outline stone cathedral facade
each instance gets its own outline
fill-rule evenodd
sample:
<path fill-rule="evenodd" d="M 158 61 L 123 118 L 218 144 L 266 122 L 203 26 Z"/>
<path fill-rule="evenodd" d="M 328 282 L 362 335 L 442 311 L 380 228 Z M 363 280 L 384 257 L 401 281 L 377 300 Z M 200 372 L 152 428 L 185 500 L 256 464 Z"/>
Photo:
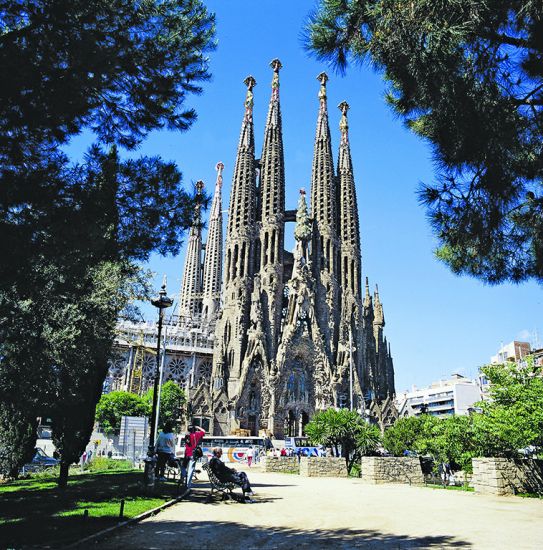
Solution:
<path fill-rule="evenodd" d="M 362 291 L 362 270 L 357 200 L 349 140 L 348 103 L 341 102 L 338 115 L 340 142 L 337 159 L 334 163 L 327 100 L 327 75 L 321 72 L 309 204 L 305 191 L 301 190 L 296 210 L 285 208 L 285 178 L 279 86 L 280 61 L 274 59 L 271 93 L 260 159 L 255 150 L 253 115 L 253 90 L 257 82 L 250 76 L 245 81 L 247 91 L 231 190 L 224 244 L 221 194 L 223 163 L 216 164 L 217 176 L 208 223 L 207 240 L 203 244 L 200 208 L 194 213 L 194 223 L 189 232 L 181 290 L 176 315 L 167 318 L 163 362 L 163 380 L 172 380 L 185 387 L 192 410 L 192 418 L 214 435 L 227 435 L 241 428 L 255 435 L 265 432 L 278 438 L 303 434 L 304 426 L 316 411 L 331 407 L 347 407 L 368 412 L 382 426 L 394 412 L 394 371 L 390 349 L 383 332 L 385 321 L 378 290 L 370 294 L 367 277 Z M 155 365 L 156 325 L 120 324 L 115 354 L 105 388 L 142 392 L 151 386 Z M 285 223 L 294 222 L 295 247 L 292 252 L 285 250 Z M 197 188 L 201 192 L 204 183 L 198 181 Z"/>
<path fill-rule="evenodd" d="M 221 164 L 209 224 L 209 232 L 203 264 L 199 217 L 190 232 L 180 304 L 180 325 L 192 318 L 204 326 L 214 325 L 212 378 L 192 388 L 190 397 L 194 414 L 209 421 L 210 431 L 216 435 L 227 435 L 238 429 L 245 429 L 256 435 L 263 430 L 277 437 L 302 434 L 304 426 L 316 411 L 330 407 L 351 407 L 360 411 L 373 406 L 382 417 L 382 403 L 391 403 L 395 392 L 393 362 L 383 329 L 385 324 L 383 309 L 377 289 L 371 296 L 366 279 L 363 293 L 358 210 L 348 131 L 348 103 L 339 104 L 340 145 L 336 164 L 333 157 L 327 98 L 327 75 L 319 74 L 318 110 L 309 202 L 308 208 L 305 191 L 301 189 L 297 209 L 290 210 L 285 207 L 285 173 L 279 88 L 280 61 L 274 59 L 270 103 L 265 125 L 262 152 L 259 159 L 255 151 L 253 105 L 254 77 L 246 78 L 247 91 L 231 191 L 224 249 L 224 270 L 219 301 L 222 261 L 222 238 L 220 224 L 214 224 L 220 212 Z M 295 248 L 292 253 L 284 249 L 286 222 L 295 222 Z"/>

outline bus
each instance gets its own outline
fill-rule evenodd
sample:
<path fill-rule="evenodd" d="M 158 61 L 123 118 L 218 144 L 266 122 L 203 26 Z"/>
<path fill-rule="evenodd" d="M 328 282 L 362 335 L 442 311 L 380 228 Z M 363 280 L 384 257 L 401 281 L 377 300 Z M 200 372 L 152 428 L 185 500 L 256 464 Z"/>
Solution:
<path fill-rule="evenodd" d="M 226 463 L 239 463 L 245 461 L 248 450 L 252 448 L 256 448 L 257 452 L 266 448 L 266 439 L 262 437 L 250 436 L 219 436 L 205 435 L 201 442 L 201 447 L 204 454 L 204 459 L 209 460 L 212 456 L 212 448 L 219 447 L 223 449 L 222 460 Z M 176 446 L 176 458 L 184 458 L 185 434 L 178 435 Z"/>
<path fill-rule="evenodd" d="M 321 455 L 321 450 L 317 447 L 309 444 L 309 441 L 307 437 L 285 437 L 285 448 L 289 449 L 293 449 L 295 455 L 300 452 L 302 456 L 311 456 L 315 457 Z"/>

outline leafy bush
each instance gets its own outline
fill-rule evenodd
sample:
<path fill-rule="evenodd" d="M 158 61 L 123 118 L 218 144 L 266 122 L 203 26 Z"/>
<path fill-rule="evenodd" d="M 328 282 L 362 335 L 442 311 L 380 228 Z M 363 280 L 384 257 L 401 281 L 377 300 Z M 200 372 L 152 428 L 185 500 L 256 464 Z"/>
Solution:
<path fill-rule="evenodd" d="M 345 458 L 348 472 L 352 471 L 354 464 L 358 462 L 361 456 L 372 455 L 376 453 L 381 440 L 379 429 L 375 426 L 367 424 L 356 411 L 351 411 L 347 409 L 337 409 L 331 408 L 326 410 L 318 412 L 305 427 L 306 433 L 313 443 L 334 449 L 336 456 L 339 456 L 339 451 L 341 447 L 341 454 Z"/>
<path fill-rule="evenodd" d="M 133 468 L 131 461 L 127 460 L 114 460 L 104 457 L 96 457 L 87 464 L 86 469 L 91 472 L 102 471 L 123 471 L 132 470 Z"/>

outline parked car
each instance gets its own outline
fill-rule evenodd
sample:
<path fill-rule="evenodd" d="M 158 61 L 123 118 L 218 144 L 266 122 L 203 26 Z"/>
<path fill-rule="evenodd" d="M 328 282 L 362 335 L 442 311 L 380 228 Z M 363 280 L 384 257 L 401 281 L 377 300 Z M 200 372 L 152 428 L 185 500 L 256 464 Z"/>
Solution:
<path fill-rule="evenodd" d="M 46 454 L 42 448 L 36 448 L 34 457 L 30 463 L 26 464 L 22 467 L 23 472 L 27 472 L 38 471 L 58 465 L 60 462 L 59 460 Z"/>
<path fill-rule="evenodd" d="M 129 457 L 122 453 L 118 451 L 114 451 L 111 456 L 110 458 L 113 460 L 130 460 Z"/>

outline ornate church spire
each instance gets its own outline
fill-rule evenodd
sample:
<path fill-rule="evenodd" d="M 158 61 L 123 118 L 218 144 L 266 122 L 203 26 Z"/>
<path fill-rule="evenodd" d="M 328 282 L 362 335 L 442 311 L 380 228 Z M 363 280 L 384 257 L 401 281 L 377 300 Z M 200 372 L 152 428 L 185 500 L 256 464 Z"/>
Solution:
<path fill-rule="evenodd" d="M 341 248 L 341 258 L 342 290 L 351 292 L 358 302 L 361 298 L 361 259 L 358 210 L 348 133 L 348 126 L 347 113 L 349 109 L 348 103 L 344 101 L 338 106 L 342 114 L 339 126 L 341 134 L 338 163 L 339 197 L 339 233 Z"/>
<path fill-rule="evenodd" d="M 253 107 L 253 89 L 257 81 L 249 75 L 244 82 L 247 88 L 244 112 L 231 189 L 225 249 L 225 266 L 222 315 L 217 323 L 216 330 L 217 342 L 214 353 L 214 365 L 220 366 L 226 378 L 230 389 L 235 388 L 239 381 L 241 367 L 247 346 L 247 330 L 255 263 L 255 228 L 257 220 L 256 209 L 256 172 L 254 146 Z M 212 377 L 216 378 L 219 374 L 215 370 Z"/>
<path fill-rule="evenodd" d="M 273 70 L 272 89 L 265 130 L 260 166 L 260 203 L 261 207 L 260 232 L 260 259 L 260 269 L 263 293 L 266 305 L 264 315 L 270 357 L 274 356 L 281 318 L 281 309 L 278 305 L 282 299 L 282 293 L 284 234 L 285 180 L 281 114 L 279 96 L 279 72 L 282 67 L 281 61 L 274 59 L 270 64 Z"/>
<path fill-rule="evenodd" d="M 330 359 L 334 356 L 337 348 L 339 321 L 338 273 L 339 269 L 339 245 L 337 235 L 336 186 L 329 125 L 328 120 L 326 83 L 329 77 L 324 72 L 317 77 L 320 83 L 319 98 L 319 110 L 314 149 L 311 185 L 311 208 L 314 221 L 314 233 L 312 245 L 312 264 L 318 287 L 317 291 L 321 326 L 329 345 Z"/>
<path fill-rule="evenodd" d="M 252 249 L 253 235 L 256 218 L 256 179 L 254 145 L 253 110 L 253 89 L 256 84 L 255 78 L 248 76 L 244 82 L 247 87 L 244 118 L 242 124 L 231 190 L 226 242 L 226 268 L 225 281 L 227 286 L 232 280 L 246 278 L 252 271 Z"/>
<path fill-rule="evenodd" d="M 223 237 L 222 233 L 223 229 L 222 224 L 222 197 L 221 193 L 223 180 L 222 174 L 224 167 L 224 163 L 220 162 L 216 165 L 217 175 L 216 184 L 209 217 L 207 242 L 205 248 L 205 255 L 203 271 L 203 305 L 202 312 L 204 323 L 213 323 L 217 316 L 220 303 L 220 296 L 222 276 L 222 243 Z"/>
<path fill-rule="evenodd" d="M 311 210 L 320 234 L 336 238 L 336 219 L 334 169 L 330 132 L 328 120 L 326 84 L 329 78 L 324 72 L 319 74 L 317 78 L 321 84 L 319 92 L 319 110 L 314 148 L 311 195 Z M 319 269 L 331 269 L 334 265 L 334 259 L 330 251 L 326 247 L 317 253 L 319 261 Z"/>
<path fill-rule="evenodd" d="M 201 310 L 201 292 L 202 288 L 201 271 L 201 254 L 202 250 L 201 221 L 201 198 L 204 184 L 201 180 L 196 183 L 196 205 L 192 224 L 190 228 L 180 297 L 179 314 L 179 324 L 186 324 L 197 319 Z"/>

